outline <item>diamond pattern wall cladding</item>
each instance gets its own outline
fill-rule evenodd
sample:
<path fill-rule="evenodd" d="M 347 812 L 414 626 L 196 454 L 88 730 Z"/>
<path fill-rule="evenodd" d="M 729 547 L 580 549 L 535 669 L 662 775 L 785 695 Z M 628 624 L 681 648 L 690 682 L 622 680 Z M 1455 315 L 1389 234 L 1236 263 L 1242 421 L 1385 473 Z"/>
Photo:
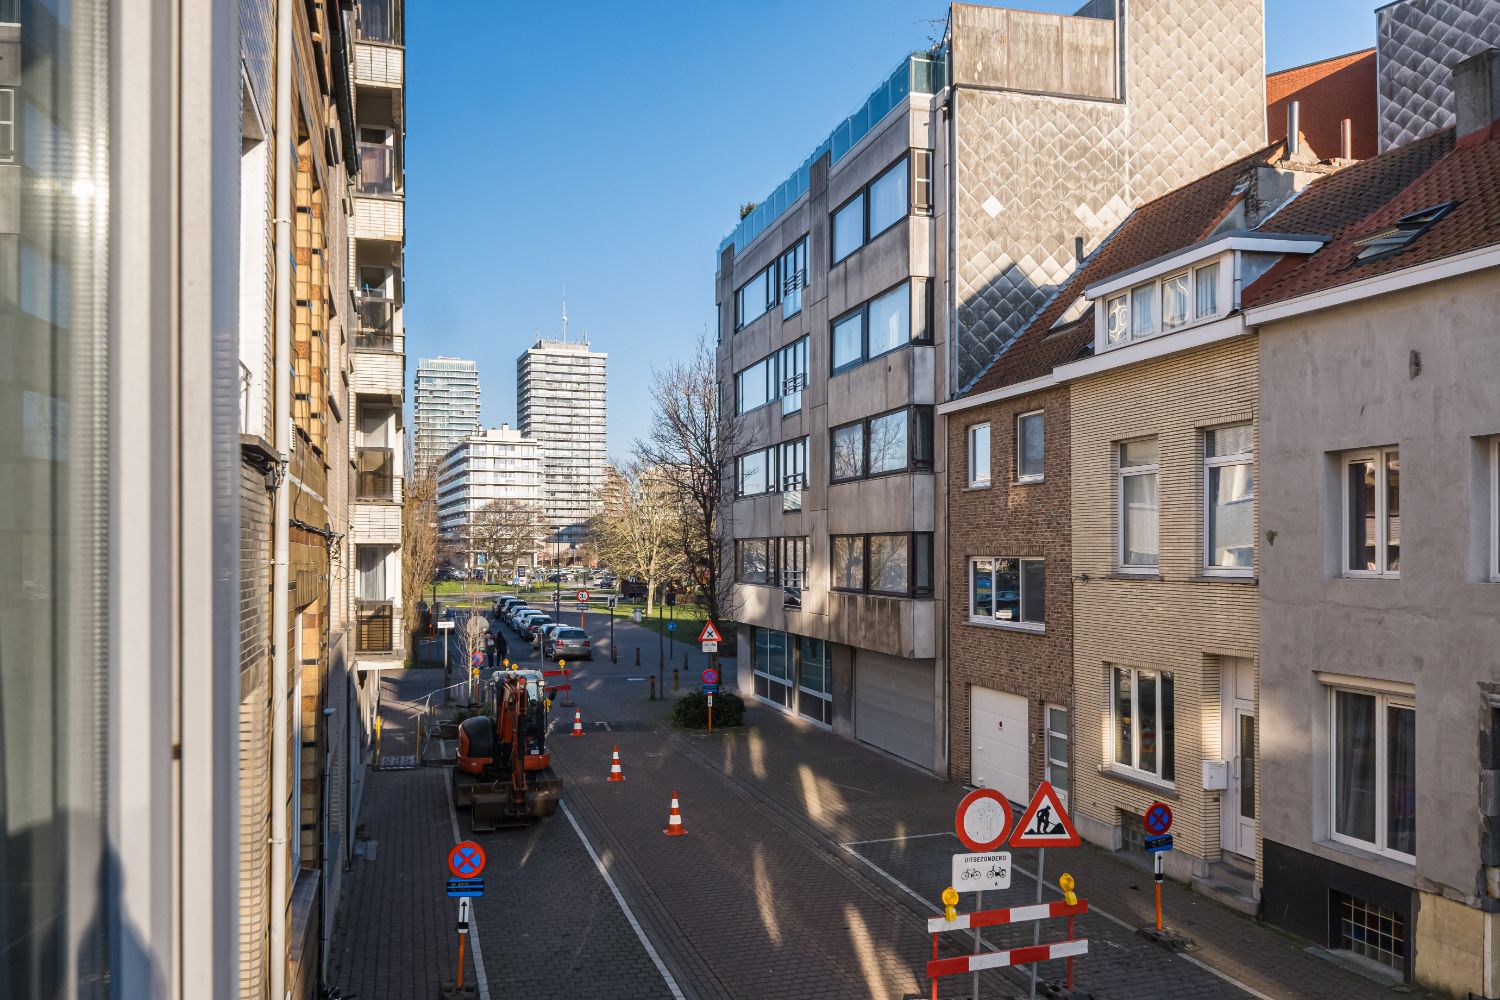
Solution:
<path fill-rule="evenodd" d="M 958 148 L 957 205 L 958 299 L 955 389 L 969 385 L 1075 268 L 1074 240 L 1081 235 L 1090 250 L 1134 208 L 1264 144 L 1263 13 L 1260 0 L 1132 0 L 1125 7 L 1125 98 L 1124 102 L 1059 99 L 997 90 L 964 90 L 958 96 L 954 113 Z"/>
<path fill-rule="evenodd" d="M 1451 68 L 1457 61 L 1491 46 L 1500 46 L 1500 0 L 1410 0 L 1377 10 L 1378 102 L 1381 152 L 1399 146 L 1454 124 L 1455 116 L 1450 81 Z"/>

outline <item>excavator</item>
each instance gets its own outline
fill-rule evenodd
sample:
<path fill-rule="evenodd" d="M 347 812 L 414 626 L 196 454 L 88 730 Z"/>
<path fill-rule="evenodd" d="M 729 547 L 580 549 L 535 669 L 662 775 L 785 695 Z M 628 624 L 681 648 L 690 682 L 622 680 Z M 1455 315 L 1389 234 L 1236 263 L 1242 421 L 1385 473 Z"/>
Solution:
<path fill-rule="evenodd" d="M 554 815 L 562 794 L 562 781 L 550 767 L 550 753 L 545 746 L 549 703 L 542 673 L 531 670 L 496 671 L 493 684 L 494 716 L 478 715 L 465 720 L 459 727 L 457 761 L 452 773 L 452 789 L 455 807 L 472 809 L 472 829 L 479 832 L 530 824 L 533 819 Z"/>

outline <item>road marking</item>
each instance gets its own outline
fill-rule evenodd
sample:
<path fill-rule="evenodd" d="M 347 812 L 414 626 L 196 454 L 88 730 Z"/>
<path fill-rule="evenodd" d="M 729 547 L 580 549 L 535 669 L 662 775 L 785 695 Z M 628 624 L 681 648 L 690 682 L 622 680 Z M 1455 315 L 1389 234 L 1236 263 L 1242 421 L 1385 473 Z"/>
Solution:
<path fill-rule="evenodd" d="M 685 996 L 669 971 L 633 913 L 624 899 L 622 894 L 565 802 L 561 802 L 560 807 L 604 880 L 641 943 L 654 963 L 675 1000 L 685 1000 Z"/>
<path fill-rule="evenodd" d="M 892 842 L 922 837 L 947 836 L 947 832 L 940 834 L 923 834 L 877 840 L 852 842 L 839 845 L 849 854 L 886 879 L 903 892 L 920 902 L 922 906 L 934 913 L 942 913 L 940 908 L 876 864 L 852 848 L 860 844 Z M 1258 1000 L 1275 1000 L 1277 999 L 1192 956 L 1182 953 L 1167 952 L 1168 957 L 1176 956 L 1196 966 L 1239 989 Z M 1089 913 L 1103 918 L 1133 933 L 1136 929 L 1132 924 L 1096 906 L 1090 901 Z M 1036 875 L 1019 865 L 1013 865 L 1013 870 L 1035 882 Z M 1060 889 L 1048 883 L 1048 888 L 1058 895 L 1062 894 Z M 986 950 L 995 950 L 995 946 L 985 943 Z"/>
<path fill-rule="evenodd" d="M 933 833 L 907 835 L 898 837 L 885 838 L 847 842 L 840 845 L 845 848 L 867 844 L 895 842 L 916 839 L 944 836 L 950 835 L 951 831 L 941 831 Z"/>
<path fill-rule="evenodd" d="M 469 941 L 475 969 L 475 984 L 477 988 L 479 1000 L 491 1000 L 482 957 L 477 922 L 477 908 L 471 907 L 469 919 L 470 927 Z M 448 808 L 452 833 L 455 843 L 460 843 L 462 839 L 452 796 L 445 787 L 444 795 Z"/>

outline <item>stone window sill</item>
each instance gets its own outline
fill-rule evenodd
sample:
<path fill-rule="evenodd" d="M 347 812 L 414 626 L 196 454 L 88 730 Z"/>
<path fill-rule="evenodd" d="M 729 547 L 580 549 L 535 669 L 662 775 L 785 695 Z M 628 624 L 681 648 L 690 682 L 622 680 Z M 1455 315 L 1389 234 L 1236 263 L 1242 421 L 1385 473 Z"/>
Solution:
<path fill-rule="evenodd" d="M 1133 773 L 1105 765 L 1101 765 L 1098 769 L 1099 774 L 1105 777 L 1124 784 L 1149 791 L 1161 798 L 1176 801 L 1181 797 L 1174 785 L 1151 780 Z"/>

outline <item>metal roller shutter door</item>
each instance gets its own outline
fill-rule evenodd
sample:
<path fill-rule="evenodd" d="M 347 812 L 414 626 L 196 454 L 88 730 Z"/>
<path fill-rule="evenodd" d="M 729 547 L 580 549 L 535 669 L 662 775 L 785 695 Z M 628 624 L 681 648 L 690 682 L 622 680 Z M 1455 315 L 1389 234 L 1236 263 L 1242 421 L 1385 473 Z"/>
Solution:
<path fill-rule="evenodd" d="M 885 654 L 856 650 L 854 658 L 854 709 L 855 734 L 858 739 L 927 768 L 932 766 L 934 758 L 934 696 L 933 663 L 929 660 L 913 661 Z"/>

